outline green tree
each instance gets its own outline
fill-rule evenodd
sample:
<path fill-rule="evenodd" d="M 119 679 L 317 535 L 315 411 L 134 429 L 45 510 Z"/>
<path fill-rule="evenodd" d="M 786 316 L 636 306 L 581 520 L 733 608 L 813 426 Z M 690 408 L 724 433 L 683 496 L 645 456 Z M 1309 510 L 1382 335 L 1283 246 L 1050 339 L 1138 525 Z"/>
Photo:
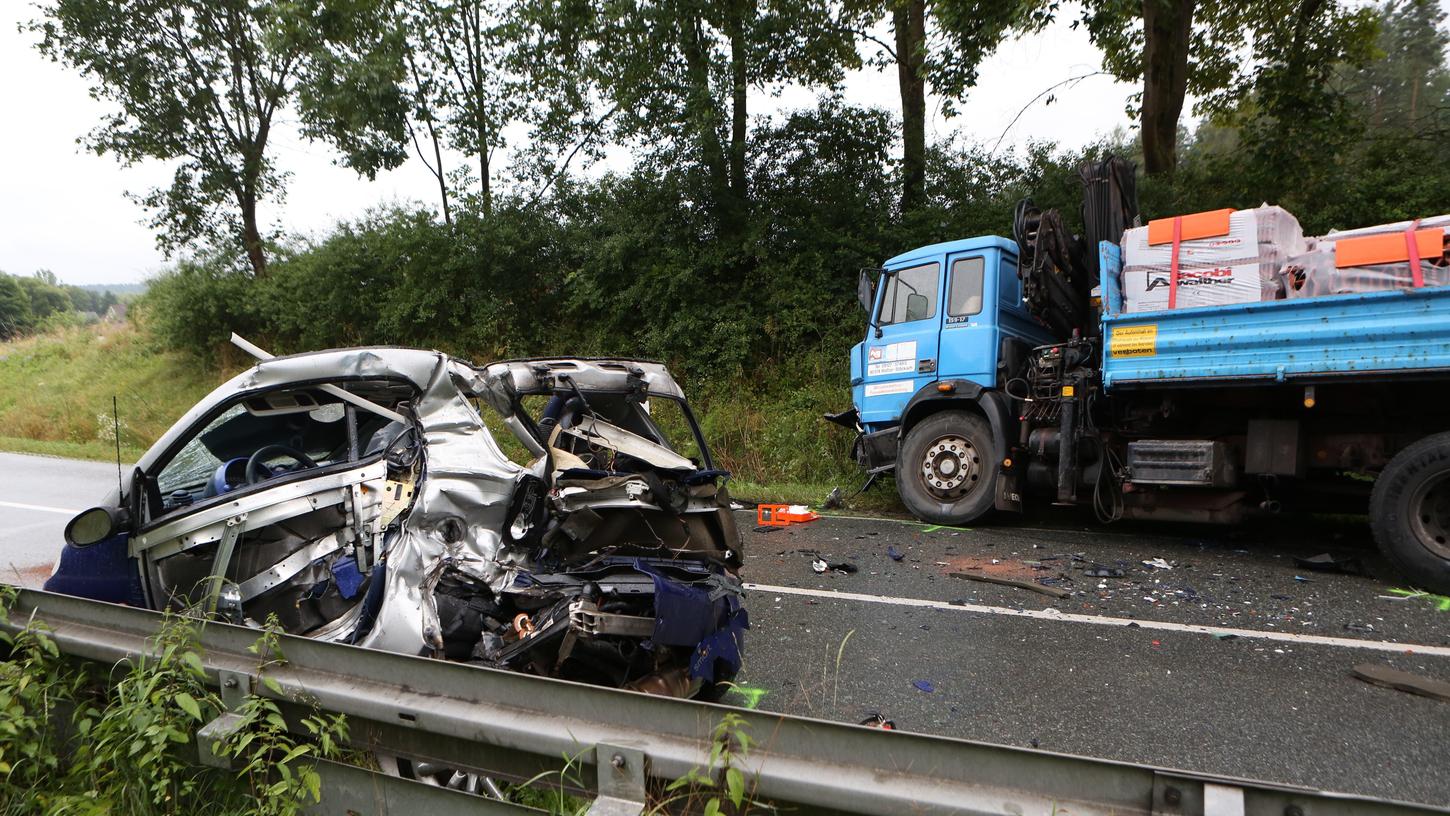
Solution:
<path fill-rule="evenodd" d="M 71 311 L 72 305 L 70 298 L 62 288 L 50 283 L 45 279 L 38 277 L 18 278 L 19 285 L 25 290 L 29 304 L 30 313 L 34 321 L 38 322 L 58 313 Z"/>
<path fill-rule="evenodd" d="M 1419 137 L 1450 138 L 1450 73 L 1445 60 L 1450 34 L 1446 29 L 1447 11 L 1434 0 L 1392 0 L 1379 7 L 1381 24 L 1375 45 L 1380 57 L 1359 68 L 1344 71 L 1343 90 L 1353 103 L 1361 107 L 1368 127 L 1373 132 L 1412 133 Z"/>
<path fill-rule="evenodd" d="M 840 82 L 845 68 L 860 65 L 850 26 L 842 23 L 842 8 L 826 0 L 775 3 L 768 0 L 614 0 L 601 6 L 581 0 L 526 0 L 518 20 L 527 40 L 518 53 L 532 90 L 549 103 L 535 122 L 536 139 L 567 157 L 611 141 L 638 145 L 650 150 L 688 144 L 686 155 L 707 178 L 706 206 L 722 235 L 739 236 L 748 214 L 748 94 L 751 89 L 772 91 L 789 82 L 829 86 Z"/>
<path fill-rule="evenodd" d="M 1350 9 L 1336 0 L 1085 0 L 1082 21 L 1094 43 L 1102 50 L 1105 69 L 1121 80 L 1142 83 L 1138 109 L 1145 170 L 1149 175 L 1170 175 L 1176 167 L 1178 127 L 1187 93 L 1202 98 L 1201 111 L 1220 114 L 1233 108 L 1253 89 L 1280 97 L 1287 115 L 1295 105 L 1309 104 L 1306 89 L 1323 87 L 1319 80 L 1340 61 L 1367 57 L 1367 44 L 1373 35 L 1375 15 L 1371 9 Z"/>
<path fill-rule="evenodd" d="M 504 145 L 503 130 L 524 112 L 525 91 L 518 76 L 507 69 L 520 35 L 508 9 L 496 0 L 399 0 L 399 11 L 407 36 L 406 59 L 414 114 L 407 120 L 416 150 L 438 182 L 445 221 L 451 223 L 449 175 L 441 148 L 445 146 L 475 159 L 476 167 L 460 174 L 476 185 L 479 208 L 487 215 L 493 206 L 493 153 Z M 430 144 L 432 159 L 424 155 L 419 143 L 419 129 Z"/>
<path fill-rule="evenodd" d="M 943 101 L 942 113 L 951 117 L 977 80 L 979 66 L 1010 34 L 1037 30 L 1049 20 L 1053 4 L 1037 0 L 853 0 L 847 5 L 865 25 L 855 33 L 876 47 L 878 67 L 895 66 L 901 108 L 902 170 L 901 208 L 904 212 L 919 209 L 925 202 L 927 168 L 926 119 L 928 90 Z M 864 29 L 874 25 L 884 16 L 890 17 L 894 43 L 887 44 L 866 33 Z"/>
<path fill-rule="evenodd" d="M 33 323 L 28 294 L 16 278 L 0 271 L 0 339 L 10 339 L 21 334 L 29 328 Z"/>
<path fill-rule="evenodd" d="M 281 196 L 285 179 L 268 152 L 273 130 L 288 106 L 297 103 L 304 135 L 333 142 L 342 151 L 344 163 L 367 175 L 402 162 L 402 133 L 375 127 L 390 120 L 354 115 L 375 84 L 401 79 L 386 74 L 387 61 L 371 58 L 379 6 L 371 0 L 127 0 L 55 0 L 29 28 L 40 35 L 40 52 L 81 72 L 91 83 L 92 95 L 117 106 L 82 142 L 97 154 L 111 154 L 127 165 L 152 158 L 175 163 L 171 184 L 136 197 L 158 231 L 158 243 L 168 253 L 197 239 L 235 240 L 245 252 L 255 276 L 265 276 L 267 260 L 257 207 L 265 198 Z"/>

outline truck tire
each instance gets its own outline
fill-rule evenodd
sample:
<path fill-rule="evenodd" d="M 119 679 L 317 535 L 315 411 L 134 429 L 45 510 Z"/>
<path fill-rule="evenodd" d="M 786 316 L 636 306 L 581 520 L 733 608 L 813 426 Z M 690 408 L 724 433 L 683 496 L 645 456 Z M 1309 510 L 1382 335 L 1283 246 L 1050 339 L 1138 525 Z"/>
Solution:
<path fill-rule="evenodd" d="M 1370 520 L 1377 545 L 1386 558 L 1414 585 L 1441 594 L 1450 594 L 1450 431 L 1426 437 L 1407 447 L 1394 457 L 1375 482 L 1370 501 Z"/>
<path fill-rule="evenodd" d="M 970 523 L 990 511 L 994 504 L 999 458 L 988 421 L 979 415 L 958 409 L 932 414 L 912 428 L 905 437 L 896 465 L 898 492 L 909 511 L 919 519 L 933 524 L 956 525 Z"/>

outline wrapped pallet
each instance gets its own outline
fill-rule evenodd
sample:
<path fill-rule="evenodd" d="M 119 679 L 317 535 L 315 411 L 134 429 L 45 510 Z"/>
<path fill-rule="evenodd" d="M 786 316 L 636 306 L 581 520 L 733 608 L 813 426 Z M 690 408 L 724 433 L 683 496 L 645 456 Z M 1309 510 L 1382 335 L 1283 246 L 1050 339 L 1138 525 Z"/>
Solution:
<path fill-rule="evenodd" d="M 1450 247 L 1447 243 L 1450 214 L 1436 217 L 1331 233 L 1311 240 L 1307 252 L 1291 258 L 1282 273 L 1286 293 L 1290 299 L 1421 287 L 1450 285 Z"/>
<path fill-rule="evenodd" d="M 1151 221 L 1147 226 L 1127 230 L 1123 237 L 1124 265 L 1122 283 L 1126 312 L 1136 312 L 1220 305 L 1278 299 L 1283 296 L 1281 270 L 1290 257 L 1306 252 L 1303 233 L 1295 217 L 1281 207 L 1266 205 L 1254 209 L 1214 211 Z"/>

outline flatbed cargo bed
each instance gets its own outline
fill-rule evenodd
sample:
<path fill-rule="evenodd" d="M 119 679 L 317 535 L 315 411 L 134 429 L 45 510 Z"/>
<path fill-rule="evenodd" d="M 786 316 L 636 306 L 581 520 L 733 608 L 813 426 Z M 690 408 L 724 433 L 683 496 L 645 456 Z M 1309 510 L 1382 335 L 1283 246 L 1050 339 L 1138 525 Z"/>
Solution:
<path fill-rule="evenodd" d="M 1268 382 L 1386 379 L 1450 372 L 1450 286 L 1269 301 L 1197 308 L 1124 314 L 1116 274 L 1122 265 L 1119 247 L 1105 243 L 1100 250 L 1103 288 L 1103 385 L 1108 391 L 1127 388 L 1240 385 Z"/>

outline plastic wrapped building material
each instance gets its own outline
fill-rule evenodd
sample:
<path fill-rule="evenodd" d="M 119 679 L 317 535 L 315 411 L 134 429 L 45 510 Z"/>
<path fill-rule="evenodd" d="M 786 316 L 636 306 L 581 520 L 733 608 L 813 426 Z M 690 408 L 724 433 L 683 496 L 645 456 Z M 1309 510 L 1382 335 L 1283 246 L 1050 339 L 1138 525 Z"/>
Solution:
<path fill-rule="evenodd" d="M 1283 297 L 1281 270 L 1291 256 L 1303 254 L 1307 247 L 1297 219 L 1281 207 L 1267 205 L 1248 210 L 1224 210 L 1150 222 L 1148 226 L 1128 230 L 1123 234 L 1124 265 L 1122 287 L 1128 313 L 1175 308 L 1189 308 L 1278 299 Z M 1175 242 L 1177 259 L 1176 282 L 1174 272 Z M 1173 238 L 1177 220 L 1177 242 Z"/>
<path fill-rule="evenodd" d="M 1450 246 L 1447 242 L 1450 214 L 1437 217 L 1334 232 L 1320 238 L 1311 239 L 1308 251 L 1289 260 L 1281 274 L 1287 297 L 1298 298 L 1360 293 L 1410 288 L 1417 286 L 1408 255 L 1407 242 L 1414 239 L 1419 258 L 1420 286 L 1450 286 Z"/>

